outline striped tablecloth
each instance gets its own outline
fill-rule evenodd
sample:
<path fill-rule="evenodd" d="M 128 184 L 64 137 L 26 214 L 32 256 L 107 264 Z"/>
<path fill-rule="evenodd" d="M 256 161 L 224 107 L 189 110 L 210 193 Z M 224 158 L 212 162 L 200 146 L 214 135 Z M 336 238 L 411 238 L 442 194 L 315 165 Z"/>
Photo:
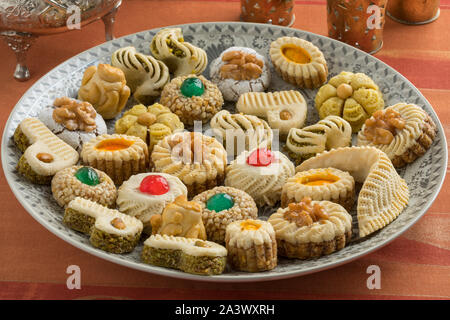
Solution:
<path fill-rule="evenodd" d="M 446 180 L 439 196 L 423 218 L 395 241 L 374 253 L 340 267 L 310 275 L 280 281 L 239 284 L 217 284 L 179 280 L 132 270 L 92 256 L 64 242 L 46 230 L 26 212 L 15 198 L 6 182 L 3 171 L 0 171 L 0 299 L 81 299 L 104 298 L 191 299 L 450 299 L 450 181 Z M 399 71 L 417 86 L 434 107 L 444 127 L 448 140 L 450 131 L 450 0 L 441 0 L 441 16 L 436 22 L 421 26 L 406 26 L 387 19 L 384 34 L 384 47 L 376 56 Z M 29 65 L 32 75 L 31 81 L 21 83 L 12 79 L 15 57 L 5 43 L 0 44 L 0 106 L 0 123 L 2 132 L 10 111 L 25 91 L 38 79 L 58 64 L 83 51 L 104 41 L 103 24 L 96 22 L 77 31 L 38 39 L 29 52 Z M 214 21 L 239 21 L 239 1 L 232 0 L 186 1 L 147 1 L 129 0 L 124 2 L 117 16 L 115 33 L 116 37 L 148 29 L 182 23 Z M 296 19 L 293 27 L 323 35 L 327 34 L 325 0 L 296 1 L 295 11 Z M 66 285 L 68 265 L 78 265 L 81 269 L 81 290 L 69 290 Z M 367 268 L 371 265 L 378 265 L 381 271 L 381 289 L 367 289 Z"/>

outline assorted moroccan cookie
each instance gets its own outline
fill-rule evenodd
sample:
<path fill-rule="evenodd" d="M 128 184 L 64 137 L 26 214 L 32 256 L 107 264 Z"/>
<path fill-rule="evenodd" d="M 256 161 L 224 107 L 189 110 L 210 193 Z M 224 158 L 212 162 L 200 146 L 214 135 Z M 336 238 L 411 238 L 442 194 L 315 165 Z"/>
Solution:
<path fill-rule="evenodd" d="M 326 168 L 335 168 L 340 170 L 349 172 L 356 182 L 363 184 L 358 196 L 357 207 L 357 214 L 359 229 L 359 236 L 364 237 L 384 227 L 390 223 L 403 211 L 407 204 L 409 199 L 409 190 L 405 180 L 400 177 L 390 160 L 384 152 L 374 147 L 346 147 L 324 152 L 313 158 L 308 159 L 296 168 L 297 172 L 307 171 L 311 169 Z"/>
<path fill-rule="evenodd" d="M 437 128 L 434 122 L 431 118 L 423 109 L 416 105 L 403 103 L 400 103 L 374 113 L 371 118 L 367 119 L 358 135 L 358 140 L 357 144 L 360 146 L 373 146 L 385 152 L 392 162 L 395 167 L 400 168 L 424 155 L 431 146 L 436 135 Z"/>
<path fill-rule="evenodd" d="M 113 53 L 111 59 L 111 65 L 122 70 L 125 76 L 127 85 L 129 87 L 134 99 L 140 103 L 149 104 L 159 97 L 163 88 L 170 80 L 169 68 L 161 61 L 157 60 L 151 56 L 138 53 L 134 47 L 129 46 L 129 47 L 120 48 Z"/>
<path fill-rule="evenodd" d="M 256 148 L 265 147 L 270 148 L 272 144 L 273 134 L 272 130 L 267 122 L 255 116 L 242 114 L 232 114 L 226 110 L 222 110 L 211 119 L 210 126 L 215 136 L 225 147 L 228 153 L 233 156 L 240 153 L 245 150 L 250 150 Z"/>
<path fill-rule="evenodd" d="M 224 102 L 222 94 L 216 85 L 202 76 L 188 75 L 174 78 L 170 83 L 165 86 L 161 94 L 160 102 L 167 107 L 180 118 L 183 123 L 187 125 L 193 125 L 195 120 L 205 123 L 211 119 L 217 112 L 221 110 Z"/>
<path fill-rule="evenodd" d="M 203 212 L 203 222 L 205 227 L 208 240 L 224 244 L 226 227 L 233 221 L 257 218 L 258 212 L 257 206 L 252 197 L 243 191 L 232 187 L 219 186 L 201 193 L 192 199 L 201 205 Z"/>
<path fill-rule="evenodd" d="M 230 47 L 221 53 L 219 57 L 212 62 L 210 68 L 210 78 L 218 86 L 226 101 L 237 101 L 240 95 L 249 92 L 261 92 L 266 90 L 270 83 L 271 77 L 268 62 L 266 58 L 258 53 L 254 49 L 243 47 Z"/>
<path fill-rule="evenodd" d="M 143 140 L 138 137 L 128 135 L 112 134 L 114 135 L 105 134 L 95 138 L 84 144 L 81 154 L 83 163 L 103 171 L 111 177 L 115 184 L 119 186 L 132 175 L 146 171 L 148 166 L 149 158 L 147 145 Z"/>
<path fill-rule="evenodd" d="M 177 269 L 187 273 L 202 275 L 217 275 L 223 273 L 226 267 L 227 251 L 225 247 L 216 243 L 193 238 L 177 237 L 166 235 L 161 235 L 157 234 L 149 237 L 144 243 L 141 257 L 143 262 L 153 265 L 168 268 Z"/>
<path fill-rule="evenodd" d="M 207 65 L 208 61 L 206 52 L 203 49 L 196 47 L 190 43 L 184 41 L 184 39 L 181 28 L 166 28 L 159 31 L 152 39 L 150 46 L 150 50 L 152 54 L 156 59 L 161 60 L 167 65 L 171 73 L 174 73 L 175 77 L 193 74 L 199 75 L 204 71 Z"/>
<path fill-rule="evenodd" d="M 286 81 L 301 88 L 306 88 L 311 89 L 316 88 L 325 83 L 328 75 L 328 69 L 326 61 L 322 52 L 312 43 L 296 37 L 282 37 L 271 43 L 270 48 L 270 57 L 277 73 Z"/>
<path fill-rule="evenodd" d="M 349 123 L 341 117 L 335 116 L 328 116 L 317 123 L 300 129 L 294 128 L 290 129 L 286 142 L 286 148 L 290 157 L 294 159 L 297 164 L 323 151 L 341 147 L 351 146 L 352 140 L 352 129 Z"/>
<path fill-rule="evenodd" d="M 132 176 L 121 185 L 118 190 L 117 205 L 120 211 L 134 217 L 140 219 L 143 223 L 145 233 L 151 233 L 151 229 L 150 218 L 155 214 L 161 214 L 167 204 L 172 202 L 176 198 L 181 195 L 187 195 L 187 187 L 176 177 L 168 174 L 160 173 L 141 173 Z"/>
<path fill-rule="evenodd" d="M 315 105 L 321 119 L 331 115 L 340 116 L 350 123 L 353 133 L 358 132 L 366 120 L 375 112 L 384 108 L 384 102 L 382 94 L 379 88 L 371 78 L 362 73 L 354 73 L 343 71 L 338 75 L 330 79 L 329 82 L 320 88 L 315 98 Z"/>
<path fill-rule="evenodd" d="M 65 207 L 70 201 L 77 197 L 79 197 L 93 201 L 108 207 L 114 207 L 117 196 L 117 191 L 114 183 L 108 175 L 97 169 L 85 166 L 72 166 L 57 172 L 51 182 L 51 187 L 53 196 L 56 201 L 61 207 Z"/>
<path fill-rule="evenodd" d="M 355 184 L 354 179 L 349 173 L 333 168 L 322 168 L 298 172 L 292 177 L 288 179 L 282 189 L 281 204 L 283 208 L 287 206 L 291 203 L 295 203 L 300 202 L 303 198 L 307 197 L 317 201 L 326 200 L 337 203 L 343 206 L 347 211 L 351 211 L 355 200 Z"/>
<path fill-rule="evenodd" d="M 155 103 L 147 108 L 141 104 L 133 107 L 125 112 L 122 117 L 115 122 L 115 133 L 136 136 L 140 138 L 148 144 L 149 148 L 149 154 L 153 150 L 153 146 L 166 136 L 178 131 L 182 131 L 184 126 L 180 119 L 166 107 L 158 103 Z"/>
<path fill-rule="evenodd" d="M 41 121 L 36 118 L 28 118 L 23 120 L 15 130 L 13 139 L 16 145 L 23 153 L 19 160 L 17 167 L 18 172 L 34 184 L 50 184 L 52 178 L 58 171 L 71 166 L 77 163 L 79 158 L 79 154 L 76 150 L 52 133 Z"/>
<path fill-rule="evenodd" d="M 95 247 L 108 252 L 120 254 L 133 251 L 139 241 L 143 227 L 142 222 L 135 218 L 122 213 L 116 210 L 110 209 L 90 200 L 77 197 L 69 202 L 65 210 L 63 221 L 67 226 L 75 230 L 89 235 L 91 244 Z"/>
<path fill-rule="evenodd" d="M 338 204 L 327 201 L 313 201 L 309 198 L 305 198 L 296 203 L 290 203 L 288 207 L 279 209 L 269 217 L 268 222 L 272 225 L 275 232 L 279 255 L 284 257 L 301 259 L 316 258 L 321 256 L 330 254 L 345 247 L 349 242 L 351 238 L 352 229 L 352 217 L 343 207 Z"/>
<path fill-rule="evenodd" d="M 91 66 L 86 69 L 83 76 L 81 85 L 78 92 L 78 99 L 89 102 L 104 119 L 113 119 L 120 113 L 125 106 L 130 95 L 130 89 L 126 84 L 125 75 L 121 69 L 105 64 L 100 64 L 97 66 Z"/>
<path fill-rule="evenodd" d="M 249 219 L 231 222 L 226 229 L 226 248 L 228 252 L 228 261 L 233 269 L 248 272 L 258 272 L 270 270 L 277 266 L 277 244 L 274 230 L 271 224 L 265 221 L 259 220 Z"/>
<path fill-rule="evenodd" d="M 199 132 L 183 132 L 181 133 L 176 133 L 166 137 L 154 146 L 151 156 L 151 164 L 154 171 L 170 174 L 179 178 L 187 187 L 188 193 L 191 197 L 197 194 L 214 187 L 223 183 L 225 175 L 225 169 L 227 165 L 227 154 L 222 144 L 212 137 L 206 136 Z"/>
<path fill-rule="evenodd" d="M 187 238 L 193 238 L 206 240 L 206 233 L 202 218 L 202 208 L 200 204 L 194 201 L 188 201 L 186 195 L 177 196 L 174 201 L 166 205 L 166 206 L 161 214 L 153 214 L 150 220 L 152 228 L 152 234 L 157 234 L 173 236 L 179 236 Z"/>
<path fill-rule="evenodd" d="M 52 106 L 45 107 L 41 111 L 38 117 L 55 135 L 80 152 L 84 143 L 99 135 L 107 133 L 107 128 L 105 122 L 100 114 L 98 114 L 90 103 L 66 97 L 56 98 Z"/>
<path fill-rule="evenodd" d="M 249 152 L 246 151 L 242 153 L 227 167 L 226 172 L 225 186 L 233 187 L 244 191 L 250 195 L 259 206 L 266 205 L 273 206 L 276 202 L 280 200 L 282 188 L 288 178 L 294 175 L 295 171 L 294 164 L 283 154 L 277 151 L 273 151 L 263 148 L 255 149 Z"/>

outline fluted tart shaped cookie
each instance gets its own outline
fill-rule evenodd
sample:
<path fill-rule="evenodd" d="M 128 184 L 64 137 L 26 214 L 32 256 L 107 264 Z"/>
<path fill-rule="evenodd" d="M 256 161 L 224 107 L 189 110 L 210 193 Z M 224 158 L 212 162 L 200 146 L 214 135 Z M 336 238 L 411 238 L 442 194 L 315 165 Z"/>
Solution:
<path fill-rule="evenodd" d="M 436 125 L 429 115 L 423 109 L 416 105 L 403 103 L 400 103 L 382 110 L 376 112 L 366 121 L 358 135 L 358 145 L 363 146 L 373 146 L 385 152 L 391 160 L 394 166 L 398 168 L 402 167 L 414 161 L 419 157 L 424 155 L 431 146 L 436 135 Z"/>
<path fill-rule="evenodd" d="M 322 52 L 312 43 L 302 39 L 294 37 L 282 37 L 271 43 L 270 50 L 270 57 L 276 70 L 284 80 L 301 88 L 306 88 L 311 89 L 316 88 L 325 83 L 328 75 L 328 70 L 326 61 Z"/>
<path fill-rule="evenodd" d="M 305 198 L 296 203 L 290 203 L 287 208 L 281 208 L 269 217 L 268 221 L 273 227 L 275 231 L 278 248 L 278 254 L 285 257 L 301 259 L 314 258 L 330 254 L 345 247 L 350 240 L 352 229 L 352 217 L 343 207 L 338 204 L 327 201 L 313 201 L 309 198 Z"/>
<path fill-rule="evenodd" d="M 138 173 L 145 172 L 148 166 L 149 158 L 147 144 L 141 139 L 134 136 L 115 134 L 112 135 L 107 134 L 96 137 L 84 145 L 81 154 L 83 163 L 103 171 L 110 176 L 116 185 L 120 185 L 132 175 Z"/>

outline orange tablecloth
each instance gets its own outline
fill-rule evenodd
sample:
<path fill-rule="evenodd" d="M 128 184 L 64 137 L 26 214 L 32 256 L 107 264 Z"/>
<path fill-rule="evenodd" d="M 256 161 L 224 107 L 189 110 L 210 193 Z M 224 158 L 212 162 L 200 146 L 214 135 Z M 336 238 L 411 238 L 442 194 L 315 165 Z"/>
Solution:
<path fill-rule="evenodd" d="M 32 218 L 21 206 L 15 198 L 6 182 L 3 171 L 0 171 L 0 299 L 53 299 L 102 297 L 164 299 L 289 299 L 308 298 L 381 299 L 402 298 L 450 299 L 450 181 L 447 179 L 438 198 L 422 219 L 400 237 L 385 247 L 365 257 L 340 267 L 310 275 L 280 281 L 240 284 L 219 284 L 178 280 L 137 271 L 108 262 L 88 254 L 66 243 L 49 232 Z M 435 23 L 422 26 L 405 26 L 386 19 L 384 47 L 376 56 L 395 68 L 415 84 L 432 104 L 443 124 L 448 140 L 450 133 L 450 35 L 447 28 L 450 23 L 450 0 L 441 0 L 441 16 Z M 104 41 L 103 23 L 97 22 L 76 31 L 59 35 L 39 38 L 30 50 L 28 59 L 32 77 L 28 82 L 20 83 L 11 78 L 15 63 L 15 56 L 4 43 L 0 43 L 0 102 L 1 108 L 0 121 L 2 133 L 10 111 L 25 91 L 38 79 L 58 64 L 83 51 Z M 215 21 L 239 21 L 239 1 L 212 0 L 208 1 L 129 1 L 125 0 L 117 16 L 115 33 L 117 37 L 148 29 L 181 23 Z M 296 1 L 294 27 L 320 34 L 327 35 L 325 0 Z M 81 269 L 81 290 L 68 290 L 66 286 L 66 268 L 70 265 L 78 265 Z M 381 268 L 381 290 L 368 290 L 366 283 L 368 276 L 367 267 L 374 264 Z"/>

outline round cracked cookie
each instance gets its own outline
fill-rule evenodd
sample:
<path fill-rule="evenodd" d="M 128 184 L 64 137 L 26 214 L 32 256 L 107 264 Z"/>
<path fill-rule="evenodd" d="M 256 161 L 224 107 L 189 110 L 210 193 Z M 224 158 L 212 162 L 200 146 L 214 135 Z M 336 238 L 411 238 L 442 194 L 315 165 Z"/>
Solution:
<path fill-rule="evenodd" d="M 203 209 L 203 222 L 205 226 L 208 240 L 224 244 L 226 227 L 233 221 L 248 219 L 253 219 L 257 218 L 258 212 L 257 206 L 252 197 L 243 191 L 232 187 L 219 186 L 201 193 L 193 198 L 193 200 L 199 203 Z"/>
<path fill-rule="evenodd" d="M 267 59 L 258 53 L 253 49 L 245 47 L 231 47 L 222 52 L 220 56 L 211 63 L 210 70 L 210 77 L 213 82 L 217 84 L 223 95 L 226 101 L 237 101 L 240 95 L 249 92 L 263 92 L 268 88 L 271 78 Z"/>
<path fill-rule="evenodd" d="M 83 166 L 72 166 L 57 172 L 53 178 L 51 184 L 52 193 L 54 198 L 61 207 L 66 207 L 68 203 L 77 197 L 90 200 L 106 207 L 114 207 L 117 195 L 116 187 L 110 177 L 102 171 L 91 167 Z"/>
<path fill-rule="evenodd" d="M 107 129 L 106 125 L 101 115 L 96 112 L 92 105 L 88 102 L 78 100 L 67 97 L 56 98 L 52 106 L 45 107 L 39 114 L 38 118 L 58 137 L 67 143 L 80 153 L 84 143 L 102 134 L 107 134 Z"/>

